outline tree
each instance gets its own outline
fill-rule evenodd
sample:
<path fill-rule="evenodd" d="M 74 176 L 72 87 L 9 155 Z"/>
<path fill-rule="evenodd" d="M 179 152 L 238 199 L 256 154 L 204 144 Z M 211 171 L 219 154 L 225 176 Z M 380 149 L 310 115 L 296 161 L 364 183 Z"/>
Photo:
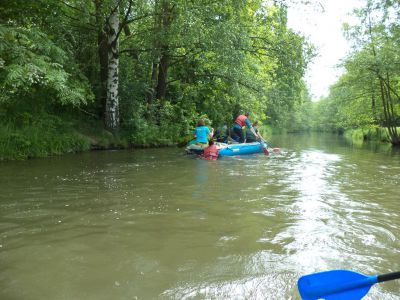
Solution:
<path fill-rule="evenodd" d="M 21 102 L 30 107 L 36 107 L 39 111 L 48 103 L 59 103 L 63 105 L 71 105 L 78 106 L 89 103 L 93 98 L 86 76 L 80 71 L 70 53 L 58 45 L 57 36 L 51 36 L 40 28 L 53 18 L 55 14 L 48 16 L 49 6 L 42 7 L 37 3 L 30 3 L 23 9 L 32 9 L 30 20 L 25 17 L 19 1 L 9 1 L 0 12 L 1 19 L 5 21 L 4 25 L 0 24 L 0 68 L 0 102 L 9 107 L 17 105 Z M 68 41 L 64 41 L 64 46 L 68 47 Z"/>
<path fill-rule="evenodd" d="M 117 129 L 119 126 L 119 98 L 118 96 L 119 80 L 118 74 L 119 70 L 119 57 L 118 36 L 120 32 L 119 9 L 119 5 L 116 5 L 111 12 L 109 17 L 107 21 L 107 39 L 108 43 L 107 45 L 108 59 L 107 63 L 108 67 L 107 86 L 107 94 L 105 112 L 105 123 L 107 128 L 112 129 Z"/>
<path fill-rule="evenodd" d="M 95 119 L 102 119 L 106 127 L 113 131 L 122 126 L 122 130 L 137 131 L 141 129 L 155 131 L 163 126 L 176 128 L 175 136 L 183 135 L 197 117 L 204 116 L 209 118 L 216 124 L 229 123 L 240 110 L 251 110 L 255 118 L 264 120 L 266 112 L 274 118 L 290 119 L 284 111 L 289 109 L 298 110 L 303 97 L 305 87 L 301 79 L 307 64 L 309 53 L 306 41 L 286 27 L 286 8 L 276 1 L 265 2 L 260 0 L 244 1 L 238 0 L 209 1 L 157 0 L 153 1 L 141 0 L 70 1 L 46 0 L 31 1 L 23 5 L 22 0 L 14 0 L 6 3 L 3 13 L 10 29 L 16 24 L 26 30 L 36 27 L 62 55 L 49 55 L 44 61 L 54 69 L 59 66 L 50 62 L 61 65 L 68 83 L 58 99 L 66 99 L 65 95 L 75 93 L 79 94 L 59 102 L 74 102 L 76 109 Z M 29 87 L 22 80 L 20 86 Z M 82 85 L 83 91 L 75 87 Z M 28 8 L 29 14 L 22 7 Z"/>
<path fill-rule="evenodd" d="M 343 65 L 347 71 L 331 89 L 329 99 L 335 103 L 339 116 L 333 114 L 330 118 L 336 118 L 336 124 L 347 128 L 351 127 L 380 126 L 386 127 L 393 145 L 400 145 L 400 139 L 397 128 L 400 124 L 400 73 L 399 69 L 400 63 L 400 52 L 398 45 L 400 34 L 400 29 L 398 25 L 399 17 L 399 3 L 390 1 L 368 0 L 365 7 L 355 11 L 361 24 L 351 27 L 346 24 L 345 29 L 347 36 L 354 44 L 354 49 L 352 54 L 348 56 Z"/>

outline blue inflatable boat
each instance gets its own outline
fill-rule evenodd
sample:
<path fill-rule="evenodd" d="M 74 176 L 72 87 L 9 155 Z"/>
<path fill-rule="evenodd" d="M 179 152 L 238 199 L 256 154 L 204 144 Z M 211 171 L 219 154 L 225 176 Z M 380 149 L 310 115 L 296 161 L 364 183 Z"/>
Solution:
<path fill-rule="evenodd" d="M 219 157 L 226 156 L 230 156 L 243 155 L 261 153 L 265 152 L 267 148 L 267 144 L 264 142 L 245 143 L 231 144 L 219 143 L 215 142 L 216 145 L 219 151 Z M 203 148 L 196 145 L 189 145 L 186 149 L 187 153 L 197 154 L 199 155 L 203 153 Z"/>
<path fill-rule="evenodd" d="M 226 145 L 225 147 L 221 147 L 219 150 L 219 156 L 229 156 L 242 155 L 259 153 L 263 153 L 267 147 L 267 144 L 264 142 L 255 142 L 253 143 L 246 143 L 234 144 Z"/>

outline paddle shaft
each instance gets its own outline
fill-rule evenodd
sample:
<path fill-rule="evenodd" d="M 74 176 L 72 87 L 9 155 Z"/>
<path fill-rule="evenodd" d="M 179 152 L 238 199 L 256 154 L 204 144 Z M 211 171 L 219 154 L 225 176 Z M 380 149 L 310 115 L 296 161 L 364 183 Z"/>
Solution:
<path fill-rule="evenodd" d="M 391 280 L 398 279 L 400 278 L 400 272 L 394 272 L 390 273 L 379 275 L 377 277 L 378 282 L 382 282 Z"/>

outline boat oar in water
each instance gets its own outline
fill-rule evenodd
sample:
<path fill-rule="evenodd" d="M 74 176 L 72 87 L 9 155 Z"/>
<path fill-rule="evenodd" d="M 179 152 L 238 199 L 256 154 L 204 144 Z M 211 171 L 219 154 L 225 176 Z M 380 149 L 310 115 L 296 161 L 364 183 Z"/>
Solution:
<path fill-rule="evenodd" d="M 265 155 L 269 155 L 271 150 L 272 152 L 272 153 L 276 154 L 280 154 L 281 152 L 280 148 L 273 148 L 269 150 L 268 149 L 268 145 L 266 141 L 262 139 L 260 139 L 260 143 L 262 147 L 262 149 Z"/>
<path fill-rule="evenodd" d="M 262 149 L 265 155 L 269 155 L 269 150 L 268 152 L 267 146 L 265 142 L 261 142 L 262 146 Z"/>
<path fill-rule="evenodd" d="M 330 271 L 321 272 L 302 276 L 298 281 L 298 290 L 303 300 L 313 300 L 317 299 L 336 300 L 351 300 L 360 299 L 367 294 L 373 284 L 380 282 L 392 280 L 400 278 L 400 272 L 395 272 L 381 275 L 369 276 L 347 270 L 332 270 Z"/>
<path fill-rule="evenodd" d="M 262 147 L 262 149 L 265 155 L 269 155 L 269 152 L 267 148 L 268 147 L 266 141 L 263 139 L 261 137 L 259 141 Z"/>

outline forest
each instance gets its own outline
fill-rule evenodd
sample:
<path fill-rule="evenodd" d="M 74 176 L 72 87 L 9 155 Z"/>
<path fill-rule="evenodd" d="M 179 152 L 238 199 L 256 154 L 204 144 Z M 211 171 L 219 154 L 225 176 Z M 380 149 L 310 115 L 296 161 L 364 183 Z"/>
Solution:
<path fill-rule="evenodd" d="M 288 11 L 291 1 L 232 0 L 211 1 L 207 0 L 12 0 L 3 2 L 0 7 L 0 160 L 20 159 L 99 149 L 174 145 L 187 142 L 198 119 L 203 118 L 211 127 L 230 126 L 238 113 L 250 110 L 253 120 L 257 120 L 270 128 L 289 132 L 326 131 L 342 133 L 360 130 L 362 138 L 379 133 L 379 139 L 400 146 L 399 126 L 400 122 L 400 5 L 399 1 L 379 0 L 364 1 L 364 6 L 355 11 L 359 24 L 354 27 L 344 23 L 344 34 L 353 44 L 353 51 L 343 62 L 344 73 L 331 88 L 328 96 L 316 102 L 312 101 L 304 76 L 308 66 L 318 51 L 303 35 L 288 27 Z M 313 5 L 311 1 L 299 1 L 306 5 Z"/>
<path fill-rule="evenodd" d="M 331 86 L 329 96 L 314 104 L 314 130 L 328 130 L 347 133 L 354 138 L 371 139 L 390 143 L 396 147 L 400 146 L 400 47 L 400 1 L 369 0 L 364 2 L 365 6 L 355 10 L 354 14 L 359 22 L 356 26 L 343 25 L 344 34 L 352 44 L 352 52 L 341 62 L 344 72 L 337 82 Z"/>

